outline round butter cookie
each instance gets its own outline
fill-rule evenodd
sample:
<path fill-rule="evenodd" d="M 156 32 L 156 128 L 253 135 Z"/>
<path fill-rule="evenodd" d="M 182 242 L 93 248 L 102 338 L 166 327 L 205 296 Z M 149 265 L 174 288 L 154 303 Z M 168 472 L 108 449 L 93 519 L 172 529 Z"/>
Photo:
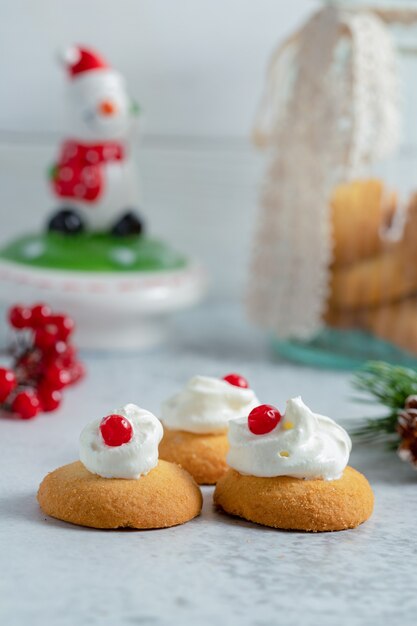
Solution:
<path fill-rule="evenodd" d="M 232 373 L 220 378 L 196 375 L 188 381 L 182 389 L 163 403 L 161 411 L 161 419 L 164 425 L 164 434 L 160 447 L 160 458 L 178 464 L 189 472 L 199 484 L 214 484 L 227 470 L 226 456 L 229 447 L 227 437 L 229 420 L 248 414 L 259 402 L 244 376 Z"/>
<path fill-rule="evenodd" d="M 302 480 L 288 476 L 262 477 L 243 475 L 232 469 L 217 483 L 214 495 L 214 501 L 217 507 L 232 515 L 267 526 L 289 530 L 298 530 L 314 532 L 335 531 L 353 528 L 365 522 L 372 514 L 374 503 L 373 492 L 366 478 L 348 465 L 344 471 L 342 477 L 334 481 L 318 480 Z"/>
<path fill-rule="evenodd" d="M 101 529 L 131 528 L 136 529 L 163 528 L 182 524 L 199 515 L 202 505 L 202 495 L 196 483 L 188 473 L 176 465 L 160 460 L 155 468 L 138 479 L 103 478 L 88 471 L 82 463 L 78 461 L 59 468 L 47 475 L 41 483 L 38 493 L 38 501 L 43 511 L 52 517 L 75 524 Z"/>
<path fill-rule="evenodd" d="M 227 460 L 231 469 L 218 481 L 214 494 L 215 505 L 230 514 L 264 525 L 287 530 L 300 530 L 314 532 L 342 530 L 355 527 L 367 520 L 372 513 L 374 498 L 370 485 L 364 476 L 347 465 L 351 449 L 351 441 L 346 431 L 330 418 L 314 413 L 298 397 L 288 400 L 284 416 L 272 405 L 261 405 L 252 410 L 248 417 L 230 421 L 228 434 L 230 446 Z"/>
<path fill-rule="evenodd" d="M 153 414 L 133 404 L 128 404 L 100 420 L 96 420 L 87 425 L 81 433 L 79 449 L 80 461 L 59 468 L 46 476 L 39 487 L 38 502 L 45 513 L 58 519 L 75 524 L 102 529 L 129 528 L 141 529 L 164 528 L 184 523 L 199 515 L 202 505 L 202 496 L 200 490 L 191 475 L 177 465 L 158 459 L 158 448 L 163 432 L 162 425 Z"/>
<path fill-rule="evenodd" d="M 198 484 L 205 485 L 215 484 L 226 472 L 228 468 L 226 458 L 229 445 L 226 433 L 215 434 L 197 434 L 189 432 L 169 429 L 165 427 L 163 437 L 159 449 L 160 458 L 177 464 L 191 474 Z"/>

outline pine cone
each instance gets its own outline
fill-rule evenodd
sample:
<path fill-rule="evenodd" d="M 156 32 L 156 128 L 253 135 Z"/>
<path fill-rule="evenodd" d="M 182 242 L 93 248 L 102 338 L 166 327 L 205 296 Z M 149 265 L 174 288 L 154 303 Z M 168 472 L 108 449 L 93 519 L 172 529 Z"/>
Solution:
<path fill-rule="evenodd" d="M 401 438 L 401 442 L 398 451 L 400 458 L 411 463 L 417 467 L 417 395 L 412 395 L 407 398 L 404 409 L 400 412 L 398 416 L 397 431 Z"/>

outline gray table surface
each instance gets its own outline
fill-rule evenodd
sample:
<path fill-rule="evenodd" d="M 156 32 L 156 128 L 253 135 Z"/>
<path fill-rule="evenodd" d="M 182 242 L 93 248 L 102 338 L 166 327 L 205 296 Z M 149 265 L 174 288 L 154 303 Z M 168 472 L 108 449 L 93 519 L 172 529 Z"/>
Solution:
<path fill-rule="evenodd" d="M 417 474 L 393 454 L 380 449 L 354 448 L 351 464 L 366 473 L 376 493 L 376 509 L 370 521 L 358 529 L 335 534 L 311 535 L 274 531 L 230 518 L 213 511 L 210 488 L 204 488 L 205 503 L 202 516 L 183 526 L 167 530 L 104 532 L 79 528 L 47 518 L 40 512 L 35 497 L 38 484 L 47 472 L 77 458 L 79 432 L 85 423 L 130 400 L 158 413 L 160 402 L 195 374 L 221 375 L 234 370 L 246 375 L 261 400 L 283 407 L 287 398 L 299 394 L 316 411 L 327 414 L 349 427 L 367 408 L 352 403 L 348 374 L 312 370 L 273 360 L 262 334 L 246 324 L 238 301 L 244 284 L 254 222 L 259 171 L 253 153 L 236 147 L 184 150 L 182 145 L 141 147 L 140 166 L 144 184 L 146 213 L 154 231 L 204 262 L 212 277 L 212 302 L 179 317 L 170 343 L 152 352 L 135 355 L 85 355 L 89 375 L 83 384 L 67 392 L 62 410 L 29 423 L 0 419 L 0 445 L 2 476 L 0 483 L 0 623 L 5 626 L 139 625 L 150 626 L 220 624 L 266 626 L 270 624 L 339 626 L 354 625 L 416 624 L 417 608 L 415 558 L 416 552 Z M 0 145 L 0 241 L 5 241 L 25 229 L 38 229 L 51 207 L 43 172 L 57 148 L 53 145 Z"/>
<path fill-rule="evenodd" d="M 76 458 L 79 431 L 85 423 L 130 400 L 157 412 L 161 401 L 196 373 L 219 375 L 235 370 L 247 376 L 261 400 L 283 406 L 288 397 L 299 394 L 315 409 L 350 427 L 365 409 L 352 402 L 348 374 L 316 371 L 273 360 L 261 334 L 246 325 L 239 306 L 213 303 L 179 317 L 170 343 L 152 352 L 133 355 L 85 355 L 89 373 L 85 382 L 67 393 L 62 410 L 29 422 L 0 420 L 2 479 L 0 485 L 0 551 L 2 566 L 0 589 L 0 622 L 6 625 L 140 624 L 153 626 L 171 624 L 250 624 L 261 626 L 278 623 L 307 625 L 416 624 L 416 565 L 417 473 L 391 453 L 357 446 L 352 455 L 351 464 L 367 474 L 376 494 L 376 508 L 371 520 L 356 530 L 330 534 L 307 534 L 272 530 L 227 517 L 212 509 L 212 488 L 204 488 L 204 510 L 198 519 L 179 527 L 156 531 L 101 531 L 79 528 L 45 517 L 36 505 L 36 489 L 45 473 Z"/>

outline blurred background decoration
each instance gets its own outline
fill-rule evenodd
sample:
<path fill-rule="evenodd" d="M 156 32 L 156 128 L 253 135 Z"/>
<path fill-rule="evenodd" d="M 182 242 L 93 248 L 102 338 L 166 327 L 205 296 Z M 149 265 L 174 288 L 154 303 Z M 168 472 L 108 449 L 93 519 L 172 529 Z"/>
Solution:
<path fill-rule="evenodd" d="M 212 299 L 236 300 L 241 298 L 245 282 L 256 207 L 261 160 L 250 144 L 249 134 L 262 85 L 265 65 L 272 48 L 319 4 L 311 0 L 283 3 L 270 0 L 254 3 L 250 0 L 225 0 L 215 3 L 204 0 L 181 0 L 173 2 L 162 0 L 123 0 L 119 3 L 90 0 L 64 0 L 58 3 L 51 0 L 3 0 L 0 9 L 0 70 L 5 87 L 0 105 L 0 202 L 1 222 L 0 245 L 21 233 L 23 222 L 27 231 L 35 231 L 45 222 L 54 206 L 45 177 L 45 167 L 55 159 L 58 143 L 67 133 L 65 113 L 65 81 L 54 54 L 67 44 L 84 42 L 101 52 L 125 77 L 131 96 L 140 103 L 139 132 L 135 141 L 137 171 L 143 192 L 141 200 L 150 233 L 170 242 L 179 250 L 202 261 L 213 278 L 211 292 Z"/>
<path fill-rule="evenodd" d="M 164 339 L 167 333 L 169 315 L 197 303 L 203 294 L 205 279 L 202 270 L 196 262 L 170 248 L 168 244 L 147 235 L 139 208 L 137 177 L 132 156 L 133 123 L 138 113 L 138 105 L 129 95 L 123 76 L 109 64 L 101 54 L 88 46 L 72 45 L 62 51 L 61 60 L 68 84 L 66 98 L 68 113 L 66 136 L 62 139 L 57 158 L 49 168 L 48 175 L 54 209 L 46 224 L 32 232 L 25 232 L 0 248 L 0 302 L 10 306 L 17 300 L 26 301 L 47 297 L 52 306 L 66 310 L 77 320 L 77 335 L 82 348 L 135 350 L 152 346 Z"/>
<path fill-rule="evenodd" d="M 261 201 L 262 206 L 254 249 L 249 295 L 249 310 L 253 319 L 273 335 L 275 347 L 280 354 L 309 363 L 338 367 L 355 366 L 370 357 L 417 364 L 417 204 L 416 197 L 417 142 L 415 74 L 417 69 L 417 6 L 415 2 L 335 0 L 323 3 L 322 8 L 280 45 L 270 62 L 265 91 L 255 126 L 255 141 L 267 150 L 269 162 Z"/>
<path fill-rule="evenodd" d="M 350 367 L 369 357 L 415 363 L 417 339 L 414 329 L 417 278 L 414 259 L 416 143 L 415 116 L 416 2 L 302 1 L 287 3 L 230 0 L 209 4 L 203 0 L 103 2 L 4 1 L 0 9 L 0 67 L 6 88 L 0 106 L 0 176 L 1 246 L 25 230 L 37 231 L 56 207 L 45 179 L 45 166 L 55 159 L 57 143 L 66 135 L 64 81 L 52 53 L 68 43 L 83 42 L 102 52 L 125 77 L 131 96 L 141 104 L 138 136 L 132 141 L 149 235 L 165 240 L 190 258 L 199 258 L 212 276 L 211 302 L 240 304 L 247 282 L 249 251 L 253 250 L 249 300 L 252 319 L 268 330 L 280 355 L 315 364 Z M 254 150 L 249 138 L 256 110 L 255 137 L 266 149 L 268 168 L 265 176 L 265 155 Z M 271 61 L 264 98 L 258 110 L 268 60 L 278 43 L 280 49 Z M 261 214 L 256 213 L 262 177 L 265 181 Z M 303 80 L 297 80 L 297 67 L 303 71 Z"/>

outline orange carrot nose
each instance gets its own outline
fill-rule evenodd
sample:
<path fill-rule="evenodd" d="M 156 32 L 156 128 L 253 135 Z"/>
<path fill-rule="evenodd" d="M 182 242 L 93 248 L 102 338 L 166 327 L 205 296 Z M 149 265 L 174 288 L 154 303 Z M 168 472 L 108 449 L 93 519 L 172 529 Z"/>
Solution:
<path fill-rule="evenodd" d="M 115 103 L 111 100 L 104 100 L 99 103 L 98 108 L 100 114 L 105 116 L 109 116 L 114 115 L 117 111 L 117 107 Z"/>

